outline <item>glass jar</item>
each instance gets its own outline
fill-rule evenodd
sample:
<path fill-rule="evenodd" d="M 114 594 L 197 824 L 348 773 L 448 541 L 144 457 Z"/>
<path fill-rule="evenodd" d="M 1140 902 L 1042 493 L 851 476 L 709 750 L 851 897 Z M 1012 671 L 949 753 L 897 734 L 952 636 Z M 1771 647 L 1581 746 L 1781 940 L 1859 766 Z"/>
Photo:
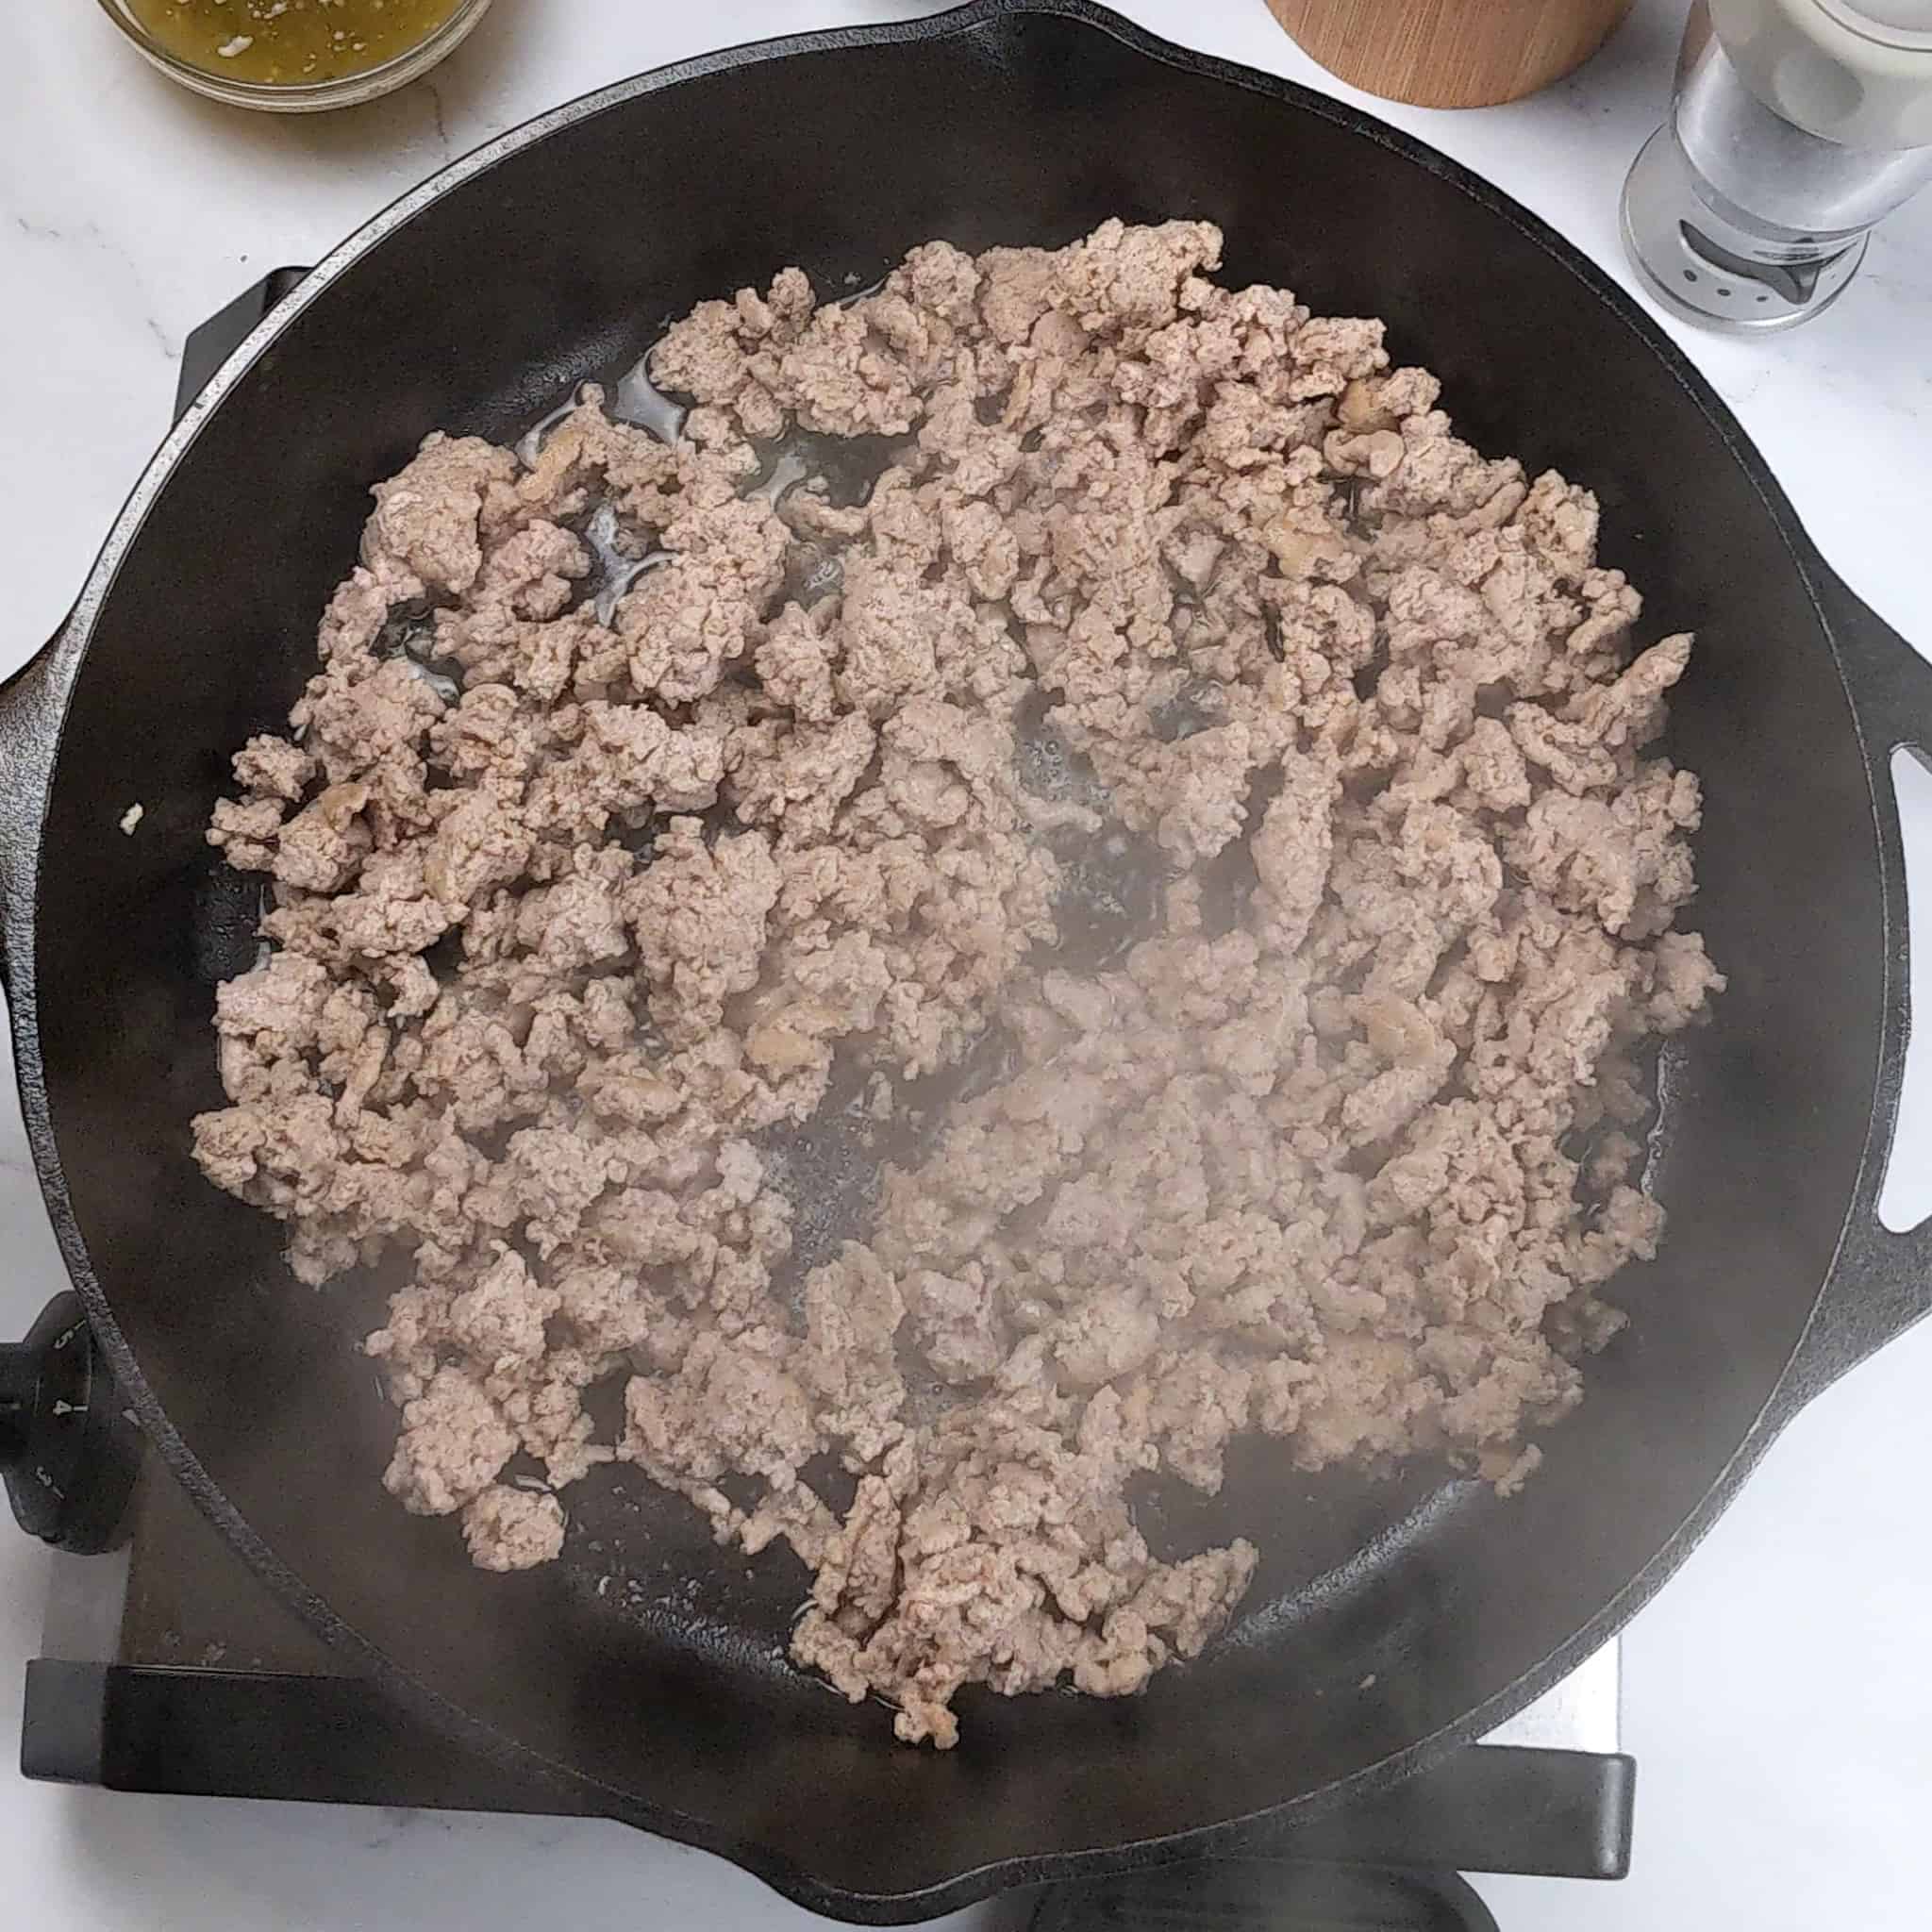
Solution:
<path fill-rule="evenodd" d="M 266 81 L 244 79 L 201 66 L 162 42 L 142 22 L 129 0 L 97 0 L 106 14 L 139 51 L 171 78 L 205 96 L 228 105 L 279 112 L 309 112 L 371 101 L 422 75 L 460 44 L 487 10 L 491 0 L 461 0 L 420 39 L 380 62 L 356 72 L 320 80 Z"/>

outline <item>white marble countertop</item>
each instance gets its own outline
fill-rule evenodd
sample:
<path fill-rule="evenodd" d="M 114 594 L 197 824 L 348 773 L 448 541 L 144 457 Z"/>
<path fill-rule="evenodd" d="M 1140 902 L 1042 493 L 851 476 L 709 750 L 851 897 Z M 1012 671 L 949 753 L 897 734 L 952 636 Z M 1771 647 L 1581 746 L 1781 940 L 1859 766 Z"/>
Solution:
<path fill-rule="evenodd" d="M 394 195 L 482 139 L 572 96 L 632 72 L 740 40 L 920 11 L 915 0 L 715 0 L 708 6 L 501 0 L 468 44 L 429 80 L 373 108 L 303 121 L 241 115 L 191 98 L 120 46 L 89 0 L 41 0 L 10 10 L 0 90 L 0 491 L 1 675 L 24 660 L 62 618 L 111 516 L 164 427 L 184 333 L 271 266 L 310 261 Z M 1922 1474 L 1932 1461 L 1932 1323 L 1850 1376 L 1798 1420 L 1722 1524 L 1625 1639 L 1625 1743 L 1641 1759 L 1636 1873 L 1621 1887 L 1482 1880 L 1507 1932 L 1715 1924 L 1907 1932 L 1932 1915 L 1925 1826 L 1932 1814 L 1932 1533 Z M 25 1785 L 0 1758 L 0 1870 L 9 1874 L 8 1921 L 101 1932 L 326 1932 L 403 1924 L 513 1932 L 563 1916 L 576 1928 L 803 1926 L 806 1918 L 717 1861 L 608 1825 L 149 1799 Z M 1764 343 L 1680 335 L 1763 449 L 1830 561 L 1874 607 L 1932 655 L 1932 194 L 1884 228 L 1842 304 L 1806 329 Z M 1624 166 L 1661 112 L 1685 0 L 1640 0 L 1628 25 L 1573 82 L 1512 108 L 1458 115 L 1379 110 L 1506 187 L 1627 281 L 1615 239 L 1615 196 Z M 8 1078 L 0 1091 L 0 1331 L 16 1333 L 62 1277 L 28 1165 Z M 1123 0 L 1123 10 L 1166 36 L 1346 94 L 1300 55 L 1256 0 Z M 37 1646 L 46 1561 L 36 1544 L 0 1535 L 0 1754 L 17 1730 L 21 1666 Z M 1917 1053 L 1889 1212 L 1903 1224 L 1932 1209 L 1932 1041 Z M 1932 884 L 1932 781 L 1913 773 L 1907 808 L 1916 876 Z M 1920 997 L 1932 999 L 1932 915 L 1915 917 Z"/>

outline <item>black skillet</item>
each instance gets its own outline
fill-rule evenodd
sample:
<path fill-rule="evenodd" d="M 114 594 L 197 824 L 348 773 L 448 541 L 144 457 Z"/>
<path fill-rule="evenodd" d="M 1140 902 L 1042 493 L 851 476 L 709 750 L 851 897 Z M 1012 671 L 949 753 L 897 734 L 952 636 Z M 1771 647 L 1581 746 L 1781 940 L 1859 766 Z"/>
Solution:
<path fill-rule="evenodd" d="M 1905 879 L 1888 759 L 1932 730 L 1932 671 L 1826 573 L 1776 485 L 1710 388 L 1611 282 L 1538 220 L 1433 152 L 1326 98 L 1160 42 L 1079 0 L 983 0 L 942 17 L 730 52 L 622 84 L 498 140 L 395 205 L 308 275 L 219 373 L 142 478 L 62 631 L 0 697 L 6 968 L 25 1118 L 61 1248 L 100 1343 L 160 1456 L 264 1577 L 385 1682 L 447 1724 L 548 1767 L 609 1815 L 720 1851 L 817 1910 L 878 1921 L 926 1916 L 1012 1884 L 1214 1849 L 1231 1822 L 1374 1791 L 1494 1726 L 1600 1645 L 1669 1574 L 1802 1402 L 1932 1305 L 1932 1232 L 1888 1236 L 1874 1210 L 1896 1114 L 1907 1036 Z M 967 1697 L 961 1748 L 942 1757 L 893 1748 L 878 1708 L 850 1708 L 782 1658 L 805 1575 L 787 1557 L 721 1557 L 686 1507 L 641 1485 L 580 1488 L 564 1560 L 508 1580 L 473 1573 L 448 1525 L 403 1517 L 376 1480 L 393 1423 L 352 1341 L 371 1317 L 353 1286 L 313 1293 L 290 1282 L 271 1224 L 205 1185 L 188 1158 L 189 1116 L 219 1101 L 208 1028 L 212 985 L 252 958 L 252 900 L 214 868 L 200 836 L 232 746 L 282 716 L 311 664 L 314 616 L 354 549 L 367 491 L 436 425 L 508 438 L 584 378 L 621 371 L 692 301 L 802 262 L 824 290 L 872 280 L 913 242 L 1062 242 L 1112 214 L 1150 221 L 1181 212 L 1224 226 L 1227 279 L 1288 284 L 1319 311 L 1386 316 L 1396 356 L 1430 365 L 1473 440 L 1589 482 L 1605 503 L 1603 554 L 1645 587 L 1655 625 L 1701 633 L 1668 748 L 1706 780 L 1697 922 L 1732 981 L 1710 1027 L 1674 1043 L 1664 1063 L 1653 1184 L 1672 1214 L 1664 1254 L 1616 1285 L 1633 1318 L 1520 1498 L 1422 1471 L 1401 1487 L 1292 1475 L 1265 1446 L 1241 1457 L 1214 1507 L 1150 1494 L 1146 1522 L 1180 1545 L 1244 1530 L 1266 1555 L 1241 1621 L 1211 1654 L 1130 1702 Z"/>

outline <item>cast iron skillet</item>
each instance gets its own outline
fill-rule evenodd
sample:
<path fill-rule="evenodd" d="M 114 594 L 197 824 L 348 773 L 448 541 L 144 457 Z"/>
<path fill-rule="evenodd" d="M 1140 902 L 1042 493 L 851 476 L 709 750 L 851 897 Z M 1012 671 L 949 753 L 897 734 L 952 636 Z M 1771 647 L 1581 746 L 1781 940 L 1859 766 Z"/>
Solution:
<path fill-rule="evenodd" d="M 615 1817 L 723 1852 L 818 1910 L 878 1920 L 923 1917 L 1012 1883 L 1214 1848 L 1218 1827 L 1272 1809 L 1302 1814 L 1397 1779 L 1522 1707 L 1616 1629 L 1671 1572 L 1802 1401 L 1932 1304 L 1932 1233 L 1888 1237 L 1874 1215 L 1907 1046 L 1905 879 L 1888 758 L 1932 727 L 1932 671 L 1828 575 L 1736 423 L 1670 343 L 1602 275 L 1524 210 L 1434 153 L 1322 96 L 1160 43 L 1079 0 L 983 0 L 951 15 L 724 54 L 613 87 L 498 140 L 396 205 L 319 267 L 231 358 L 142 479 L 62 632 L 4 694 L 6 965 L 25 1117 L 68 1267 L 153 1442 L 219 1527 L 309 1620 L 440 1720 L 541 1760 Z M 1211 217 L 1227 230 L 1227 278 L 1288 284 L 1319 311 L 1386 316 L 1396 355 L 1432 366 L 1473 439 L 1589 482 L 1605 503 L 1603 553 L 1647 590 L 1655 626 L 1701 632 L 1669 746 L 1707 785 L 1697 921 L 1732 982 L 1713 1023 L 1667 1055 L 1653 1180 L 1673 1219 L 1663 1257 L 1616 1284 L 1633 1320 L 1519 1499 L 1425 1472 L 1401 1487 L 1291 1475 L 1266 1447 L 1239 1458 L 1215 1507 L 1152 1492 L 1141 1512 L 1156 1541 L 1252 1533 L 1265 1562 L 1239 1624 L 1210 1655 L 1130 1701 L 964 1699 L 964 1743 L 948 1757 L 893 1748 L 877 1707 L 852 1709 L 782 1660 L 805 1575 L 788 1557 L 722 1557 L 686 1507 L 641 1486 L 577 1489 L 565 1560 L 508 1580 L 471 1572 L 449 1525 L 404 1517 L 377 1482 L 393 1422 L 353 1342 L 374 1314 L 353 1286 L 311 1293 L 287 1277 L 271 1224 L 204 1184 L 188 1158 L 188 1117 L 219 1101 L 208 1026 L 213 983 L 250 960 L 253 899 L 214 867 L 200 835 L 233 746 L 280 719 L 310 666 L 315 615 L 353 551 L 367 489 L 440 425 L 506 438 L 587 376 L 614 375 L 691 302 L 802 262 L 822 289 L 872 280 L 913 242 L 1062 242 L 1112 215 Z"/>

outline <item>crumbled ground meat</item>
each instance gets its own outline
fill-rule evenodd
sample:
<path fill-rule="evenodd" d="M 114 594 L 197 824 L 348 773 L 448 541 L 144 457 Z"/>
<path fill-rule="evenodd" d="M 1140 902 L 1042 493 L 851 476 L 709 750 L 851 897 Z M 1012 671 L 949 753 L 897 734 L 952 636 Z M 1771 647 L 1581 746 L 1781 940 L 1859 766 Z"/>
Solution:
<path fill-rule="evenodd" d="M 502 1572 L 534 1567 L 558 1557 L 564 1543 L 565 1518 L 557 1496 L 495 1483 L 483 1491 L 463 1510 L 463 1531 L 473 1560 L 483 1569 Z"/>
<path fill-rule="evenodd" d="M 848 1696 L 889 1699 L 901 1738 L 950 1745 L 962 1685 L 1129 1693 L 1221 1628 L 1256 1567 L 1247 1541 L 1161 1561 L 1135 1527 L 1128 1485 L 1158 1471 L 1214 1493 L 1232 1440 L 1258 1431 L 1298 1470 L 1434 1455 L 1513 1490 L 1621 1319 L 1597 1292 L 1627 1257 L 1654 1253 L 1663 1215 L 1639 1186 L 1644 1044 L 1694 1020 L 1722 979 L 1674 914 L 1691 894 L 1697 780 L 1649 755 L 1690 640 L 1637 644 L 1638 593 L 1594 559 L 1594 499 L 1457 441 L 1425 371 L 1390 367 L 1378 323 L 1312 318 L 1284 291 L 1218 286 L 1219 232 L 1184 222 L 1100 230 L 1065 250 L 917 248 L 874 293 L 822 307 L 796 268 L 675 325 L 652 368 L 693 406 L 675 446 L 606 414 L 592 391 L 526 463 L 474 439 L 436 438 L 377 494 L 358 567 L 331 601 L 292 738 L 252 738 L 208 836 L 233 865 L 268 875 L 270 956 L 216 1001 L 225 1108 L 193 1126 L 209 1178 L 288 1223 L 301 1279 L 400 1255 L 410 1274 L 370 1342 L 403 1416 L 388 1485 L 412 1511 L 455 1515 L 485 1568 L 553 1558 L 566 1534 L 555 1490 L 616 1458 L 679 1492 L 749 1553 L 784 1537 L 816 1573 L 792 1651 Z M 844 1243 L 816 1237 L 798 1153 L 858 1122 L 881 1160 L 876 1203 Z M 791 434 L 880 438 L 882 474 L 858 504 L 760 447 Z M 598 1441 L 585 1392 L 624 1382 L 622 1434 Z M 599 591 L 585 531 L 599 518 L 598 555 L 637 560 L 620 594 Z M 825 1457 L 857 1481 L 842 1516 L 810 1487 Z"/>

